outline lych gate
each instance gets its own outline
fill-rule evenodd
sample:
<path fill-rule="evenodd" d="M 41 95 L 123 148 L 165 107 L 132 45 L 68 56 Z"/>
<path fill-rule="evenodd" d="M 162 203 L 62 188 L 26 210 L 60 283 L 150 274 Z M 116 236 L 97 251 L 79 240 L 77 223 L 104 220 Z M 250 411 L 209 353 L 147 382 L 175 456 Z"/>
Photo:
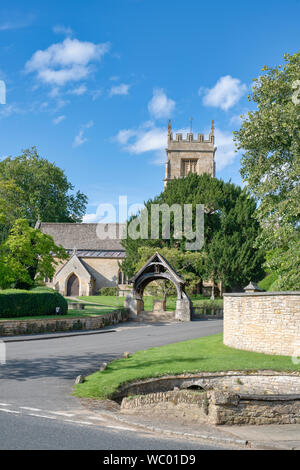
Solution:
<path fill-rule="evenodd" d="M 145 288 L 150 282 L 161 279 L 169 280 L 175 286 L 177 293 L 176 309 L 175 314 L 175 319 L 183 321 L 191 321 L 191 302 L 184 289 L 185 281 L 170 265 L 164 257 L 158 253 L 155 253 L 147 262 L 130 281 L 133 285 L 132 297 L 128 297 L 125 304 L 130 311 L 131 318 L 137 317 L 144 309 L 143 295 Z"/>

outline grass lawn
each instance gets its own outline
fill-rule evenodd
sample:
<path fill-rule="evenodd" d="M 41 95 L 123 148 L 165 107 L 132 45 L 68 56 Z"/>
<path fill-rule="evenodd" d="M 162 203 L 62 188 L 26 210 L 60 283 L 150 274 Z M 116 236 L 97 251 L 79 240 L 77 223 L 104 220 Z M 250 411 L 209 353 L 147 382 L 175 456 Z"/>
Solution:
<path fill-rule="evenodd" d="M 63 315 L 36 315 L 20 317 L 8 318 L 0 318 L 0 325 L 2 321 L 26 320 L 43 319 L 61 319 L 73 317 L 90 317 L 108 314 L 116 310 L 116 307 L 109 307 L 94 305 L 86 305 L 84 310 L 69 309 L 67 314 Z"/>
<path fill-rule="evenodd" d="M 279 370 L 283 371 L 290 370 L 296 370 L 300 372 L 300 365 L 293 364 L 290 357 L 268 355 L 234 349 L 223 345 L 221 334 L 201 338 L 136 352 L 130 358 L 116 360 L 109 364 L 106 370 L 102 372 L 96 372 L 86 378 L 85 382 L 74 387 L 74 394 L 79 397 L 97 398 L 101 399 L 108 398 L 124 383 L 147 378 L 171 374 L 176 375 L 186 372 L 213 371 L 211 372 L 230 370 Z"/>
<path fill-rule="evenodd" d="M 104 305 L 117 307 L 125 305 L 124 304 L 125 297 L 109 296 L 103 296 L 100 295 L 96 296 L 82 296 L 77 299 L 86 301 L 93 302 L 99 305 Z M 191 299 L 194 306 L 204 307 L 208 307 L 223 308 L 223 299 L 216 299 L 212 301 L 207 297 L 200 295 L 192 295 Z M 153 311 L 153 304 L 154 296 L 144 296 L 144 307 L 146 311 Z M 176 297 L 171 296 L 167 298 L 167 307 L 166 307 L 168 311 L 174 311 L 176 308 Z"/>

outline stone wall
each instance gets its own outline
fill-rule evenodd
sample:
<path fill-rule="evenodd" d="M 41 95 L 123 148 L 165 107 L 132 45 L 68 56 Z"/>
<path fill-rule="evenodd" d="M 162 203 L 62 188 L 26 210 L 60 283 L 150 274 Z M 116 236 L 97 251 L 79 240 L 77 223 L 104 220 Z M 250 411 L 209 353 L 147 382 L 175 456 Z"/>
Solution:
<path fill-rule="evenodd" d="M 254 293 L 232 294 L 224 294 L 224 344 L 239 349 L 260 352 L 269 354 L 300 357 L 300 292 L 252 292 Z"/>
<path fill-rule="evenodd" d="M 74 317 L 68 318 L 63 316 L 52 319 L 38 319 L 18 320 L 0 321 L 0 336 L 6 336 L 23 335 L 43 333 L 84 330 L 94 330 L 122 322 L 127 321 L 129 317 L 129 313 L 127 309 L 120 310 L 117 310 L 111 313 L 93 317 Z"/>
<path fill-rule="evenodd" d="M 118 285 L 119 262 L 123 259 L 113 258 L 86 258 L 82 257 L 81 260 L 93 277 L 95 281 L 93 292 L 95 293 L 98 292 L 100 288 L 107 287 L 114 287 Z"/>
<path fill-rule="evenodd" d="M 300 423 L 300 395 L 274 395 L 270 396 L 248 395 L 244 396 L 224 391 L 203 391 L 173 390 L 175 391 L 162 392 L 139 396 L 128 397 L 123 399 L 121 405 L 121 411 L 125 414 L 133 414 L 140 411 L 144 414 L 153 416 L 158 415 L 162 418 L 165 416 L 169 419 L 178 419 L 180 423 L 208 423 L 216 425 L 239 425 L 248 424 L 253 425 L 276 424 L 293 424 Z"/>
<path fill-rule="evenodd" d="M 262 370 L 260 371 L 231 371 L 209 372 L 200 372 L 192 374 L 185 373 L 180 375 L 171 375 L 140 380 L 135 382 L 127 383 L 116 390 L 112 398 L 118 401 L 127 396 L 144 395 L 165 392 L 176 389 L 185 390 L 191 388 L 199 388 L 205 390 L 222 390 L 243 395 L 255 395 L 259 394 L 264 395 L 278 395 L 286 393 L 300 395 L 300 370 L 288 372 Z"/>

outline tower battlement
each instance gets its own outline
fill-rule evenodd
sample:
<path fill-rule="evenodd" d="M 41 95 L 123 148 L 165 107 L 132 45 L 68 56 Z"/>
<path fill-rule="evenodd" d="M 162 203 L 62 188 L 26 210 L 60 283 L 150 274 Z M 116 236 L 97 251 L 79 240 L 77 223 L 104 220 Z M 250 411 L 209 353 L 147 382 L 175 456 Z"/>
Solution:
<path fill-rule="evenodd" d="M 207 173 L 214 177 L 215 175 L 215 164 L 214 157 L 217 149 L 215 146 L 214 125 L 214 121 L 212 121 L 211 130 L 207 140 L 204 135 L 199 133 L 195 135 L 191 132 L 186 134 L 186 138 L 183 138 L 182 133 L 176 133 L 174 138 L 171 127 L 171 123 L 169 120 L 168 131 L 168 146 L 166 149 L 167 158 L 164 182 L 165 187 L 167 182 L 175 178 L 185 177 L 190 173 L 195 173 L 199 174 Z"/>
<path fill-rule="evenodd" d="M 168 141 L 176 142 L 191 143 L 189 142 L 208 143 L 214 143 L 214 135 L 210 134 L 208 139 L 206 141 L 204 134 L 197 133 L 196 137 L 193 133 L 188 133 L 186 134 L 186 138 L 183 138 L 183 134 L 181 133 L 175 133 L 175 139 L 172 132 L 171 132 L 168 137 Z"/>

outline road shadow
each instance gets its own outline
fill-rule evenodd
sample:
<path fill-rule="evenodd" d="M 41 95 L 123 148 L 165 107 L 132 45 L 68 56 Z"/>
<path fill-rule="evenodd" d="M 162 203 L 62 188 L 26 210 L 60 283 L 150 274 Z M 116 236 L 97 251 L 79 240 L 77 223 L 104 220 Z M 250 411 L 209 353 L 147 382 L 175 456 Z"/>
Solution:
<path fill-rule="evenodd" d="M 32 379 L 39 379 L 52 377 L 54 378 L 67 379 L 75 379 L 76 376 L 82 374 L 87 375 L 98 370 L 103 362 L 109 362 L 114 359 L 120 358 L 120 354 L 110 353 L 108 354 L 90 353 L 78 356 L 76 355 L 67 355 L 44 358 L 12 360 L 8 360 L 5 365 L 0 365 L 0 391 L 2 380 L 11 380 L 24 381 Z"/>

